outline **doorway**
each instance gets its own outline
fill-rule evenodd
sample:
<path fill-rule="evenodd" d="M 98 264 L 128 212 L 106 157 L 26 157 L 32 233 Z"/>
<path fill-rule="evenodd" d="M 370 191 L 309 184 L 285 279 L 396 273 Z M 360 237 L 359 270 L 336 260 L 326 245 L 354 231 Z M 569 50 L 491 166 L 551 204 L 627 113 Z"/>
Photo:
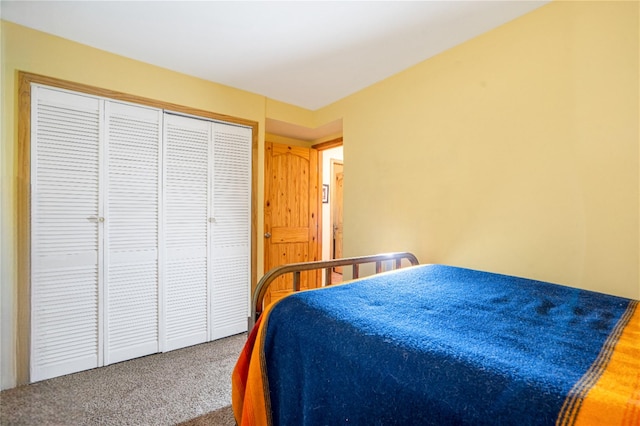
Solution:
<path fill-rule="evenodd" d="M 265 271 L 282 264 L 314 260 L 327 260 L 337 257 L 342 257 L 342 244 L 336 245 L 333 237 L 332 206 L 340 205 L 339 217 L 342 217 L 342 187 L 337 192 L 332 175 L 332 161 L 343 166 L 342 137 L 307 148 L 266 141 L 265 148 L 265 227 L 264 231 L 265 257 Z M 265 296 L 265 306 L 283 297 L 291 291 L 290 283 L 281 277 L 279 282 L 274 282 Z M 308 277 L 306 272 L 301 275 L 301 288 L 311 288 L 325 284 L 325 274 L 318 273 Z M 342 277 L 339 270 L 332 280 L 333 283 L 342 281 Z M 340 219 L 338 240 L 342 242 L 342 228 Z M 323 197 L 326 188 L 327 197 Z"/>
<path fill-rule="evenodd" d="M 336 213 L 333 209 L 339 205 L 339 217 L 342 216 L 343 195 L 341 181 L 340 188 L 336 191 L 338 183 L 334 177 L 333 170 L 343 167 L 343 154 L 342 137 L 328 142 L 318 144 L 313 146 L 319 151 L 319 158 L 321 182 L 327 189 L 327 196 L 321 205 L 322 220 L 321 247 L 321 260 L 329 260 L 338 257 L 343 257 L 342 244 L 338 245 L 334 243 L 334 228 L 335 220 L 333 219 Z M 342 278 L 339 271 L 333 271 L 332 279 L 332 283 L 340 282 Z M 339 227 L 338 241 L 342 242 L 342 226 Z M 326 279 L 323 273 L 322 280 Z"/>
<path fill-rule="evenodd" d="M 331 240 L 331 259 L 336 259 L 344 257 L 343 254 L 343 188 L 344 174 L 343 170 L 344 166 L 342 160 L 331 159 L 331 175 L 330 208 L 331 213 L 330 218 Z M 333 270 L 333 277 L 332 282 L 342 282 L 342 267 L 335 267 Z"/>

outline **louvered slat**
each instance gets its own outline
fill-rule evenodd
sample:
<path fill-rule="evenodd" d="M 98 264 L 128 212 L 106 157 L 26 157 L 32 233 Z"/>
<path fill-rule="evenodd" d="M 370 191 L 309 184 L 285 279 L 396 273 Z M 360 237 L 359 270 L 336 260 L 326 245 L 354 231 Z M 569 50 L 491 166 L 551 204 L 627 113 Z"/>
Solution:
<path fill-rule="evenodd" d="M 208 341 L 207 320 L 208 289 L 207 276 L 208 241 L 209 163 L 210 123 L 206 121 L 172 115 L 165 115 L 164 130 L 165 151 L 164 204 L 164 238 L 166 253 L 165 295 L 166 295 L 165 323 L 166 351 Z"/>
<path fill-rule="evenodd" d="M 108 265 L 106 277 L 106 364 L 158 352 L 159 342 L 158 245 L 160 144 L 162 115 L 159 110 L 114 102 L 108 102 L 106 112 L 108 148 L 106 166 L 107 174 L 105 240 L 108 251 Z"/>
<path fill-rule="evenodd" d="M 247 330 L 247 322 L 249 302 L 250 276 L 250 244 L 251 148 L 251 129 L 222 123 L 214 123 L 213 155 L 214 159 L 213 194 L 213 213 L 215 220 L 212 226 L 212 323 L 211 340 L 239 333 Z"/>
<path fill-rule="evenodd" d="M 206 258 L 196 258 L 194 259 L 178 259 L 168 261 L 166 271 L 166 296 L 167 302 L 166 323 L 167 351 L 207 341 L 207 269 Z"/>
<path fill-rule="evenodd" d="M 32 184 L 31 239 L 32 261 L 31 284 L 32 299 L 31 322 L 31 382 L 99 366 L 98 304 L 99 286 L 98 263 L 100 237 L 97 223 L 88 222 L 88 217 L 97 217 L 99 210 L 99 187 L 100 101 L 89 97 L 32 86 Z"/>

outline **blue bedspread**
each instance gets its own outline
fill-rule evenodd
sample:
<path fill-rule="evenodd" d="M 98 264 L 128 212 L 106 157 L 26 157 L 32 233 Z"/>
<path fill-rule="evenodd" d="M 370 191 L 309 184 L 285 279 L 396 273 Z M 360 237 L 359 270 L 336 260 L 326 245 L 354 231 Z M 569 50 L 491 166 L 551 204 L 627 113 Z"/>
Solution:
<path fill-rule="evenodd" d="M 286 425 L 491 424 L 554 424 L 569 392 L 594 362 L 606 340 L 628 307 L 630 300 L 542 282 L 440 265 L 425 265 L 401 270 L 344 285 L 294 294 L 284 299 L 273 307 L 265 324 L 264 357 L 269 406 L 274 425 Z"/>

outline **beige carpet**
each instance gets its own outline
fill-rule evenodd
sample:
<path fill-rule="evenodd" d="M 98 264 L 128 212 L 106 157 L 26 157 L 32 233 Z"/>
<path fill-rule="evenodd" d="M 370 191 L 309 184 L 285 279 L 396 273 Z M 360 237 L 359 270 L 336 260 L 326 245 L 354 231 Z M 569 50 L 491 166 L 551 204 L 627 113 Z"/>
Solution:
<path fill-rule="evenodd" d="M 0 392 L 0 425 L 173 425 L 188 421 L 188 425 L 235 425 L 231 411 L 231 373 L 246 338 L 246 333 L 216 341 L 162 354 L 153 355 L 96 369 L 44 381 Z"/>
<path fill-rule="evenodd" d="M 196 418 L 180 424 L 179 426 L 218 426 L 216 425 L 225 426 L 235 426 L 236 424 L 233 415 L 232 407 L 230 405 L 219 409 Z"/>

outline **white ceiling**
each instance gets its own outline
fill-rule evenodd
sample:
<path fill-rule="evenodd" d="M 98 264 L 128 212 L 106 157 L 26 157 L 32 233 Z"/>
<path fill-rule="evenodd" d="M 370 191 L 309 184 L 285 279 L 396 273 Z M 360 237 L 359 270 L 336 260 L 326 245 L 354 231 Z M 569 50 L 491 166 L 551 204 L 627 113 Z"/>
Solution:
<path fill-rule="evenodd" d="M 3 19 L 137 60 L 255 93 L 312 110 L 318 109 L 422 61 L 434 55 L 541 6 L 549 1 L 377 1 L 303 1 L 293 2 L 157 1 L 2 1 L 0 5 L 0 15 Z"/>

